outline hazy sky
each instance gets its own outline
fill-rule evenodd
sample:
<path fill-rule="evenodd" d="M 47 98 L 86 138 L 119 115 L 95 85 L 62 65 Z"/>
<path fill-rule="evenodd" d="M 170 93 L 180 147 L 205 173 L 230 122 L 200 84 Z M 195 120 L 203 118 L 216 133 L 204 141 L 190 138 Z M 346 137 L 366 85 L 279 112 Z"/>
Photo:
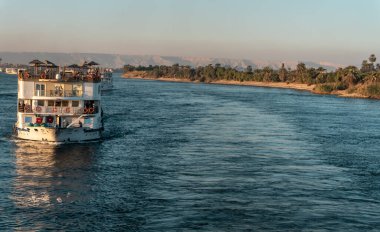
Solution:
<path fill-rule="evenodd" d="M 345 64 L 359 64 L 373 52 L 380 58 L 380 0 L 101 0 L 0 0 L 0 51 L 76 52 L 131 54 L 148 54 L 205 57 L 243 58 L 258 60 L 267 60 L 328 61 Z"/>

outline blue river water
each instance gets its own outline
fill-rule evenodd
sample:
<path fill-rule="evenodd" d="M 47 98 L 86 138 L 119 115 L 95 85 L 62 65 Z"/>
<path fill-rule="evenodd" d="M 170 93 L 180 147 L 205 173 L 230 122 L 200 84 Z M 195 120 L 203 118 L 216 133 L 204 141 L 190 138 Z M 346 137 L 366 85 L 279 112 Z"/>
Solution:
<path fill-rule="evenodd" d="M 1 74 L 0 97 L 0 230 L 11 231 L 79 230 L 90 231 L 108 230 L 125 231 L 336 231 L 380 230 L 380 101 L 364 99 L 348 99 L 293 90 L 189 83 L 176 83 L 141 80 L 123 79 L 116 73 L 114 80 L 115 88 L 104 95 L 105 128 L 104 139 L 98 143 L 57 145 L 20 141 L 12 139 L 12 126 L 16 119 L 17 87 L 17 77 Z"/>

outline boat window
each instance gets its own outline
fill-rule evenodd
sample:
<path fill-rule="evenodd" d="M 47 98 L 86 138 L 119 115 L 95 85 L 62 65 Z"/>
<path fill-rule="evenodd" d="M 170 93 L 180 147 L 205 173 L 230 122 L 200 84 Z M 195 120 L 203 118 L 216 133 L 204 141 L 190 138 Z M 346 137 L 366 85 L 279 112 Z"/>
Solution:
<path fill-rule="evenodd" d="M 79 107 L 79 101 L 72 101 L 72 107 Z"/>
<path fill-rule="evenodd" d="M 68 105 L 68 101 L 62 101 L 62 107 L 67 107 Z"/>
<path fill-rule="evenodd" d="M 21 100 L 20 98 L 18 106 L 19 112 L 23 112 L 24 110 L 25 104 L 24 100 Z"/>
<path fill-rule="evenodd" d="M 73 84 L 72 89 L 73 96 L 81 96 L 82 94 L 82 85 L 80 84 Z"/>
<path fill-rule="evenodd" d="M 54 92 L 54 96 L 63 96 L 64 91 L 62 90 L 64 90 L 63 86 L 65 85 L 61 84 L 55 84 L 54 89 L 55 87 Z"/>
<path fill-rule="evenodd" d="M 67 97 L 71 97 L 73 96 L 72 85 L 72 84 L 65 83 L 64 85 L 63 83 L 64 96 Z M 67 77 L 66 75 L 65 77 Z"/>
<path fill-rule="evenodd" d="M 55 88 L 54 83 L 47 83 L 46 86 L 46 92 L 48 96 L 54 96 L 55 92 Z"/>
<path fill-rule="evenodd" d="M 43 100 L 38 100 L 37 102 L 37 106 L 44 106 L 45 105 L 45 101 Z"/>
<path fill-rule="evenodd" d="M 28 116 L 24 118 L 24 122 L 27 123 L 32 123 L 32 117 L 28 117 Z"/>
<path fill-rule="evenodd" d="M 18 111 L 21 112 L 32 112 L 32 107 L 31 109 L 32 104 L 32 100 L 28 99 L 23 99 L 25 100 L 19 99 L 18 107 Z"/>
<path fill-rule="evenodd" d="M 45 96 L 45 84 L 36 84 L 36 86 L 35 91 L 36 89 L 35 95 L 38 96 Z"/>
<path fill-rule="evenodd" d="M 32 100 L 30 99 L 25 99 L 23 100 L 24 104 L 24 105 L 28 105 L 31 106 L 32 104 Z"/>
<path fill-rule="evenodd" d="M 52 100 L 48 100 L 48 106 L 54 106 L 54 101 Z"/>
<path fill-rule="evenodd" d="M 54 106 L 57 107 L 61 107 L 61 101 L 55 101 Z"/>

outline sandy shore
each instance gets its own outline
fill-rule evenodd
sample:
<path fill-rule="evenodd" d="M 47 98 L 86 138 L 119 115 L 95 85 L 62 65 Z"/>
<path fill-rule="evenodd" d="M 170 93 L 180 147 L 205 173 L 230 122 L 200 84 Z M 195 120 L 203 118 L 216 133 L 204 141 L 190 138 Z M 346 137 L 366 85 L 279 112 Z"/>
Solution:
<path fill-rule="evenodd" d="M 236 85 L 243 86 L 254 86 L 258 87 L 279 88 L 292 89 L 304 91 L 308 91 L 317 94 L 327 94 L 325 93 L 321 93 L 314 90 L 316 85 L 312 85 L 296 83 L 274 82 L 267 82 L 245 81 L 246 82 L 232 81 L 220 80 L 218 81 L 209 82 L 208 84 Z M 165 77 L 157 78 L 153 78 L 147 77 L 145 72 L 134 71 L 123 75 L 124 78 L 154 80 L 172 82 L 185 82 L 200 83 L 184 79 L 172 78 L 163 78 Z M 336 95 L 340 97 L 355 98 L 367 98 L 369 97 L 356 93 L 349 93 L 346 91 L 334 91 L 328 95 Z"/>
<path fill-rule="evenodd" d="M 243 82 L 235 81 L 229 81 L 222 80 L 218 81 L 215 81 L 210 83 L 217 84 L 233 85 L 250 86 L 264 87 L 279 88 L 285 88 L 292 89 L 309 91 L 313 91 L 315 85 L 311 85 L 295 83 L 275 82 L 263 82 L 247 81 Z"/>

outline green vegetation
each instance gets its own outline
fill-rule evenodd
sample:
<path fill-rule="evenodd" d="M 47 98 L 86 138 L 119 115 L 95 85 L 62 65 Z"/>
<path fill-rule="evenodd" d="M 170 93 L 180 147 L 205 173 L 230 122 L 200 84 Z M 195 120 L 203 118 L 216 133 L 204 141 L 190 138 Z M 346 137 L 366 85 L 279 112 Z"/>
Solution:
<path fill-rule="evenodd" d="M 249 65 L 245 70 L 240 70 L 226 66 L 224 67 L 219 64 L 196 67 L 184 66 L 176 64 L 169 66 L 151 66 L 146 67 L 142 66 L 137 67 L 129 65 L 124 65 L 124 73 L 136 71 L 141 71 L 145 73 L 145 77 L 154 78 L 173 78 L 208 83 L 216 81 L 233 81 L 244 82 L 248 81 L 265 82 L 274 82 L 297 83 L 311 85 L 315 85 L 315 91 L 321 93 L 335 93 L 338 91 L 345 91 L 351 94 L 357 93 L 366 96 L 374 98 L 380 98 L 380 64 L 375 65 L 376 59 L 375 55 L 371 54 L 367 60 L 363 60 L 362 65 L 360 69 L 354 66 L 343 67 L 331 72 L 327 72 L 323 67 L 315 68 L 307 68 L 304 63 L 299 63 L 295 69 L 286 68 L 284 64 L 278 69 L 274 69 L 269 66 L 255 69 Z"/>
<path fill-rule="evenodd" d="M 334 84 L 330 84 L 326 83 L 327 84 L 320 84 L 316 86 L 316 91 L 322 93 L 330 93 L 335 90 L 335 88 Z"/>
<path fill-rule="evenodd" d="M 379 95 L 380 97 L 380 83 L 376 83 L 374 84 L 370 84 L 367 86 L 366 87 L 362 93 L 362 94 L 370 97 L 377 98 Z"/>

